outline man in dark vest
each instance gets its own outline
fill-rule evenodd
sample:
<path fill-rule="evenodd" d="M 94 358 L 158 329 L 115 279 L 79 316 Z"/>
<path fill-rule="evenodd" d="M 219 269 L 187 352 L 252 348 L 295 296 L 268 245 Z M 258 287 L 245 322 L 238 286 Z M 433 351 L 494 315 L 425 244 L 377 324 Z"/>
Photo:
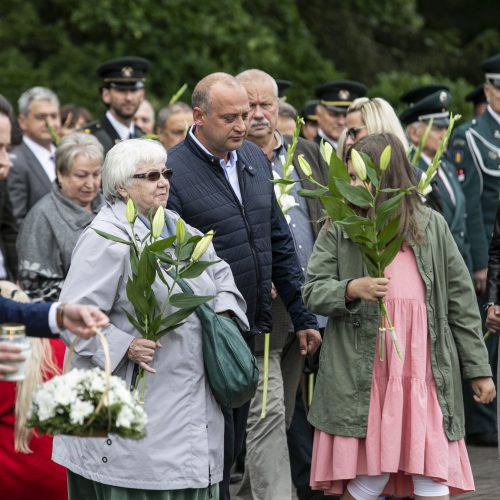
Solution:
<path fill-rule="evenodd" d="M 99 119 L 83 127 L 83 131 L 95 135 L 102 145 L 106 154 L 117 142 L 125 139 L 142 137 L 144 134 L 142 130 L 134 124 L 133 118 L 144 98 L 145 90 L 145 76 L 149 66 L 149 61 L 139 57 L 123 57 L 105 62 L 97 70 L 97 74 L 102 80 L 100 91 L 102 100 L 109 110 Z"/>
<path fill-rule="evenodd" d="M 302 355 L 315 352 L 321 341 L 315 316 L 305 309 L 300 289 L 304 279 L 291 234 L 274 194 L 271 169 L 260 148 L 246 140 L 250 108 L 246 90 L 236 78 L 224 73 L 214 73 L 204 78 L 196 85 L 192 98 L 194 124 L 189 130 L 185 140 L 169 150 L 168 165 L 175 171 L 170 184 L 168 208 L 178 212 L 187 223 L 203 231 L 215 229 L 214 246 L 217 254 L 230 265 L 237 286 L 247 302 L 247 315 L 251 328 L 249 342 L 271 329 L 271 284 L 274 283 L 292 319 Z M 225 420 L 225 441 L 224 478 L 221 484 L 221 500 L 229 500 L 229 475 L 232 463 L 239 452 L 244 439 L 249 403 L 235 410 L 223 408 Z"/>

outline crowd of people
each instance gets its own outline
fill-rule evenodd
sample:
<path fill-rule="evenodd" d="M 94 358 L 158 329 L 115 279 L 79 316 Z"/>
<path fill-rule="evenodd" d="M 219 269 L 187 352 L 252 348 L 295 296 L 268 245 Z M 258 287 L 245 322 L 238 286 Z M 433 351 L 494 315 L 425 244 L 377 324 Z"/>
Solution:
<path fill-rule="evenodd" d="M 38 382 L 57 373 L 73 334 L 83 337 L 71 358 L 71 368 L 104 367 L 103 347 L 91 335 L 101 326 L 109 343 L 111 370 L 131 385 L 139 365 L 148 372 L 144 401 L 148 417 L 147 438 L 136 442 L 120 438 L 42 437 L 24 430 L 22 412 L 33 380 L 18 383 L 0 382 L 0 485 L 13 498 L 87 499 L 230 500 L 230 488 L 237 500 L 277 500 L 331 498 L 370 500 L 383 496 L 443 499 L 475 489 L 466 444 L 498 446 L 495 394 L 498 342 L 496 334 L 483 342 L 484 325 L 493 332 L 500 329 L 500 119 L 500 57 L 499 53 L 482 62 L 486 82 L 469 95 L 477 117 L 455 129 L 426 197 L 412 191 L 437 153 L 450 121 L 451 90 L 438 83 L 407 90 L 400 98 L 406 107 L 398 117 L 390 103 L 379 97 L 367 98 L 368 87 L 354 80 L 335 80 L 315 87 L 315 96 L 298 111 L 282 96 L 290 84 L 255 68 L 233 75 L 220 72 L 204 76 L 194 88 L 190 105 L 179 101 L 156 110 L 146 98 L 146 75 L 155 68 L 142 57 L 123 57 L 105 62 L 97 70 L 105 113 L 93 122 L 87 109 L 71 103 L 61 107 L 57 94 L 45 87 L 31 87 L 20 94 L 16 113 L 0 95 L 0 279 L 16 283 L 33 303 L 24 305 L 0 296 L 1 321 L 23 322 L 39 346 Z M 150 229 L 148 214 L 157 207 L 166 210 L 162 237 L 173 236 L 179 217 L 193 235 L 216 231 L 206 259 L 219 262 L 188 282 L 196 294 L 210 296 L 214 312 L 233 318 L 255 356 L 260 372 L 268 371 L 266 417 L 262 416 L 264 381 L 261 375 L 255 396 L 239 409 L 220 407 L 212 394 L 204 371 L 201 322 L 195 313 L 157 343 L 140 337 L 128 317 L 135 312 L 127 297 L 127 279 L 132 269 L 128 247 L 96 233 L 102 230 L 118 239 L 142 241 Z M 320 144 L 329 144 L 346 165 L 353 186 L 365 185 L 353 165 L 353 149 L 366 154 L 377 165 L 386 146 L 392 151 L 381 188 L 410 190 L 399 209 L 398 234 L 405 241 L 383 277 L 368 277 L 359 251 L 337 222 L 327 219 L 320 198 L 300 196 L 300 192 L 317 187 L 302 175 L 300 156 L 309 163 L 314 179 L 325 186 L 332 182 Z M 402 359 L 387 336 L 382 357 L 377 336 L 381 298 L 397 323 Z M 270 180 L 275 175 L 293 180 L 293 202 L 285 217 Z M 12 372 L 22 356 L 17 347 L 0 344 L 0 378 Z M 299 114 L 303 120 L 290 172 L 283 171 Z M 136 204 L 139 222 L 133 231 L 126 219 L 126 203 L 130 198 Z M 167 294 L 160 279 L 152 284 L 159 303 Z M 271 332 L 268 358 L 264 356 L 264 334 Z M 306 382 L 306 372 L 315 375 L 314 390 Z M 357 207 L 357 214 L 367 216 L 367 208 Z M 13 290 L 0 286 L 4 297 Z"/>

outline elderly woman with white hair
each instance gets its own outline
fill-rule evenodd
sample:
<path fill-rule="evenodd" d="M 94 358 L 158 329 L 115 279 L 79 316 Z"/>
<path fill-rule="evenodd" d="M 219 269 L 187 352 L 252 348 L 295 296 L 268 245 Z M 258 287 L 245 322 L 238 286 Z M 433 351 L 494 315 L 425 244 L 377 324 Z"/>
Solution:
<path fill-rule="evenodd" d="M 73 133 L 65 137 L 61 142 L 56 152 L 56 165 L 57 177 L 51 191 L 32 207 L 22 225 L 17 241 L 17 247 L 19 266 L 19 282 L 24 291 L 35 301 L 56 301 L 59 297 L 62 284 L 69 269 L 72 252 L 83 229 L 88 226 L 105 202 L 100 192 L 101 172 L 103 160 L 103 149 L 98 140 L 92 135 L 81 133 Z"/>
<path fill-rule="evenodd" d="M 166 206 L 169 192 L 169 178 L 173 173 L 166 165 L 167 153 L 159 143 L 145 139 L 132 139 L 117 144 L 107 153 L 102 174 L 103 192 L 107 202 L 80 239 L 74 251 L 71 266 L 62 291 L 61 300 L 96 304 L 110 316 L 110 326 L 103 331 L 109 343 L 112 372 L 131 384 L 135 367 L 139 365 L 151 372 L 146 376 L 145 409 L 148 416 L 147 437 L 140 441 L 125 440 L 113 435 L 102 439 L 58 437 L 54 440 L 53 460 L 67 468 L 69 499 L 146 499 L 179 500 L 218 498 L 218 482 L 222 480 L 224 419 L 205 376 L 202 348 L 202 327 L 196 313 L 190 314 L 183 324 L 162 337 L 161 344 L 142 338 L 128 320 L 126 312 L 134 314 L 124 286 L 131 271 L 128 246 L 101 237 L 93 229 L 113 234 L 119 238 L 142 240 L 149 231 L 148 212 Z M 236 288 L 230 267 L 220 260 L 199 276 L 188 280 L 194 294 L 214 296 L 209 303 L 216 313 L 229 312 L 248 328 L 245 312 L 245 302 Z M 78 343 L 70 365 L 77 368 L 103 367 L 103 351 L 96 339 Z M 133 233 L 126 219 L 126 203 L 131 197 L 139 213 Z M 179 215 L 166 209 L 164 234 L 171 234 Z M 165 286 L 158 278 L 153 285 L 157 301 L 161 304 L 168 292 Z M 211 245 L 203 258 L 212 261 L 218 260 Z M 196 229 L 186 226 L 189 233 L 200 234 Z M 172 306 L 167 306 L 165 317 L 173 312 Z"/>

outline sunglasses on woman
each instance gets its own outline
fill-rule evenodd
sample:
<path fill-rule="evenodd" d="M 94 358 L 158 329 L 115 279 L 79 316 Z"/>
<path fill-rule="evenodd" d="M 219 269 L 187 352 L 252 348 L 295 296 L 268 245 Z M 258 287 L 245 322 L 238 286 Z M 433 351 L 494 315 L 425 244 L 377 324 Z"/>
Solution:
<path fill-rule="evenodd" d="M 354 141 L 356 140 L 359 133 L 362 129 L 367 128 L 366 126 L 362 126 L 360 127 L 353 127 L 348 129 L 346 134 L 349 137 Z"/>
<path fill-rule="evenodd" d="M 164 168 L 161 172 L 157 171 L 151 171 L 146 173 L 133 175 L 132 178 L 143 179 L 145 179 L 152 182 L 156 182 L 160 179 L 160 175 L 161 175 L 166 179 L 168 180 L 173 174 L 173 170 L 168 168 Z"/>

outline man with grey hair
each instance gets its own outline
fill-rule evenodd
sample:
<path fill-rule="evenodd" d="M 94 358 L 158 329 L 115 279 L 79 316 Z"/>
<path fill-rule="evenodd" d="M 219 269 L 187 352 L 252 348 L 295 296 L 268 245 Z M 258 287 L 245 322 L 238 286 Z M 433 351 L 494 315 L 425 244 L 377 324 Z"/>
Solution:
<path fill-rule="evenodd" d="M 257 398 L 252 399 L 247 429 L 247 450 L 245 472 L 237 499 L 282 500 L 291 498 L 291 470 L 299 499 L 308 498 L 312 493 L 308 487 L 312 446 L 312 433 L 304 417 L 300 423 L 299 417 L 305 415 L 303 407 L 297 409 L 298 414 L 292 427 L 297 392 L 304 363 L 300 356 L 292 323 L 279 295 L 272 303 L 273 329 L 270 344 L 269 375 L 269 386 L 274 389 L 268 393 L 268 417 L 261 420 L 261 401 Z M 249 69 L 236 76 L 246 89 L 250 106 L 248 139 L 260 147 L 267 159 L 269 167 L 283 179 L 283 163 L 292 141 L 291 135 L 282 135 L 278 122 L 280 104 L 277 84 L 270 75 L 258 69 Z M 300 197 L 297 192 L 300 188 L 315 189 L 308 181 L 301 181 L 289 193 L 293 198 L 294 206 L 286 213 L 302 270 L 305 271 L 320 226 L 317 221 L 323 216 L 320 200 Z M 314 178 L 327 185 L 327 166 L 321 157 L 319 146 L 300 137 L 293 160 L 294 170 L 291 177 L 296 180 L 302 177 L 297 157 L 302 154 L 312 167 Z M 256 351 L 260 367 L 263 362 L 263 344 L 256 338 Z M 325 327 L 325 318 L 317 317 L 319 326 Z"/>
<path fill-rule="evenodd" d="M 192 112 L 192 108 L 184 102 L 176 102 L 178 103 L 171 104 L 161 109 L 158 115 L 157 124 L 157 131 L 160 141 L 167 150 L 173 147 L 185 139 L 187 131 L 193 122 Z"/>
<path fill-rule="evenodd" d="M 187 223 L 205 232 L 209 229 L 215 229 L 214 246 L 219 257 L 227 261 L 232 270 L 237 286 L 247 303 L 247 315 L 251 329 L 246 337 L 251 346 L 255 337 L 271 330 L 271 287 L 274 283 L 293 320 L 302 355 L 315 352 L 321 341 L 315 316 L 304 308 L 300 288 L 304 280 L 288 226 L 275 197 L 269 166 L 259 147 L 245 140 L 250 110 L 246 90 L 237 79 L 227 73 L 214 73 L 204 78 L 196 85 L 192 97 L 194 125 L 189 129 L 186 139 L 170 150 L 168 164 L 173 169 L 168 208 L 178 212 Z M 234 410 L 223 408 L 225 419 L 225 443 L 224 478 L 221 488 L 221 499 L 229 500 L 229 478 L 231 466 L 243 443 L 249 404 Z"/>
<path fill-rule="evenodd" d="M 56 177 L 55 158 L 55 147 L 50 128 L 58 134 L 61 126 L 60 119 L 58 95 L 46 87 L 32 87 L 23 93 L 18 100 L 19 115 L 18 121 L 23 134 L 22 143 L 11 151 L 12 168 L 8 180 L 8 185 L 14 214 L 18 222 L 22 221 L 27 213 L 35 203 L 51 190 L 51 186 Z"/>

